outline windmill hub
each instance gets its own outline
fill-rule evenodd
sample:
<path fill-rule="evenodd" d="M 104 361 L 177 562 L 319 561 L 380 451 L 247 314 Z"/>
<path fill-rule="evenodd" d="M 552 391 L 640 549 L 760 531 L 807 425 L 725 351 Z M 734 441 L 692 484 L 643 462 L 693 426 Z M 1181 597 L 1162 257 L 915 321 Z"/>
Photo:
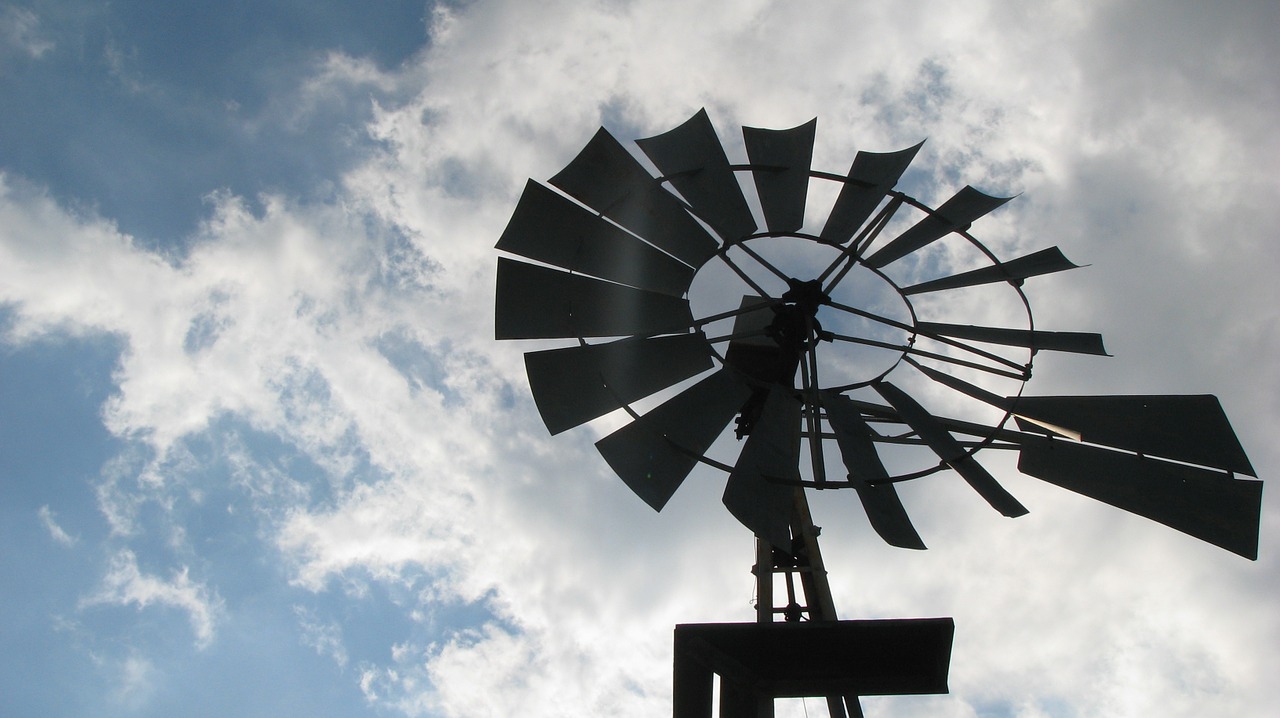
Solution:
<path fill-rule="evenodd" d="M 830 303 L 831 299 L 823 289 L 821 283 L 817 280 L 802 281 L 794 278 L 788 278 L 788 284 L 790 289 L 782 295 L 783 301 L 790 305 L 793 305 L 810 317 L 816 317 L 818 306 Z"/>
<path fill-rule="evenodd" d="M 830 335 L 822 331 L 817 315 L 819 306 L 830 302 L 830 298 L 823 292 L 818 281 L 801 282 L 790 278 L 791 289 L 782 295 L 783 304 L 774 308 L 775 318 L 766 331 L 785 351 L 799 353 L 809 346 L 811 342 Z"/>
<path fill-rule="evenodd" d="M 822 384 L 827 387 L 865 386 L 888 371 L 902 358 L 901 347 L 911 342 L 912 310 L 909 302 L 887 278 L 861 265 L 853 265 L 839 282 L 820 279 L 824 269 L 840 259 L 841 250 L 803 235 L 753 237 L 735 244 L 728 256 L 766 294 L 775 298 L 774 311 L 760 327 L 765 336 L 795 355 L 815 352 Z M 710 262 L 698 270 L 688 294 L 694 316 L 719 316 L 738 307 L 744 296 L 760 294 L 724 262 Z M 705 326 L 708 336 L 724 336 L 735 332 L 732 317 Z M 849 313 L 840 307 L 853 307 L 893 320 L 892 324 Z M 778 271 L 765 271 L 748 257 L 758 255 Z M 793 378 L 796 365 L 793 361 L 791 374 L 771 380 L 786 383 Z"/>

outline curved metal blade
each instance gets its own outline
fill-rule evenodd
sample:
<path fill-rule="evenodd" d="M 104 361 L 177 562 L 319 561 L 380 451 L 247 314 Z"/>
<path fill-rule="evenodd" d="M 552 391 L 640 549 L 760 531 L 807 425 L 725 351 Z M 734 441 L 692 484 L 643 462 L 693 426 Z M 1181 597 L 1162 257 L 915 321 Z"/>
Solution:
<path fill-rule="evenodd" d="M 688 289 L 695 273 L 691 267 L 662 252 L 615 225 L 599 217 L 550 189 L 530 180 L 505 230 L 496 245 L 498 249 L 592 276 L 677 297 L 683 296 Z"/>
<path fill-rule="evenodd" d="M 863 263 L 874 268 L 880 268 L 943 237 L 956 230 L 966 230 L 972 222 L 1012 199 L 989 196 L 967 185 L 936 210 L 866 259 Z"/>
<path fill-rule="evenodd" d="M 701 333 L 634 339 L 625 339 L 605 344 L 585 345 L 526 353 L 525 362 L 534 400 L 549 431 L 554 435 L 620 408 L 625 404 L 655 393 L 713 367 L 711 347 Z"/>
<path fill-rule="evenodd" d="M 1020 346 L 1038 351 L 1048 350 L 1107 356 L 1100 333 L 1058 332 L 926 322 L 919 322 L 915 325 L 920 332 L 1007 346 Z"/>
<path fill-rule="evenodd" d="M 817 118 L 800 126 L 784 130 L 743 127 L 743 136 L 748 158 L 753 167 L 752 173 L 768 230 L 775 232 L 794 232 L 803 227 Z"/>
<path fill-rule="evenodd" d="M 941 423 L 905 392 L 885 380 L 872 385 L 898 412 L 902 418 L 939 457 L 966 480 L 985 500 L 1005 516 L 1014 517 L 1028 513 L 1027 509 L 1010 494 L 979 464 L 967 453 Z"/>
<path fill-rule="evenodd" d="M 705 109 L 701 109 L 683 124 L 665 133 L 636 141 L 641 150 L 649 157 L 672 185 L 688 202 L 694 212 L 705 221 L 727 242 L 733 242 L 756 231 L 756 223 Z"/>
<path fill-rule="evenodd" d="M 802 404 L 786 390 L 776 385 L 769 392 L 757 423 L 747 439 L 740 456 L 728 480 L 722 501 L 731 513 L 756 535 L 785 551 L 791 551 L 790 519 L 796 488 L 769 479 L 798 480 Z"/>
<path fill-rule="evenodd" d="M 656 511 L 660 511 L 715 440 L 750 396 L 750 391 L 731 371 L 721 369 L 632 422 L 597 442 L 596 447 L 606 461 L 627 486 Z"/>
<path fill-rule="evenodd" d="M 1021 450 L 1018 468 L 1024 473 L 1160 523 L 1252 560 L 1257 560 L 1262 481 L 1234 479 L 1224 474 L 1188 466 L 1147 459 L 1134 455 L 1056 440 L 1025 445 Z"/>
<path fill-rule="evenodd" d="M 922 142 L 915 146 L 895 152 L 885 153 L 858 152 L 848 175 L 848 179 L 838 196 L 820 236 L 825 240 L 842 244 L 848 242 L 871 215 L 883 199 L 895 185 L 923 144 Z"/>
<path fill-rule="evenodd" d="M 511 339 L 597 337 L 676 332 L 693 325 L 689 302 L 679 298 L 624 286 L 499 257 L 498 264 L 496 302 L 496 339 Z"/>
<path fill-rule="evenodd" d="M 991 405 L 1004 410 L 1009 410 L 1012 404 L 1012 400 L 993 393 L 983 388 L 965 381 L 952 375 L 930 368 L 907 357 L 907 362 L 936 382 Z"/>
<path fill-rule="evenodd" d="M 692 267 L 698 268 L 717 253 L 718 243 L 688 213 L 677 198 L 663 188 L 657 180 L 605 129 L 601 128 L 593 138 L 569 164 L 548 182 Z"/>
<path fill-rule="evenodd" d="M 850 401 L 841 395 L 824 392 L 821 399 L 851 481 L 871 482 L 888 478 L 887 473 L 876 451 L 873 438 L 874 434 L 857 409 Z M 913 525 L 892 483 L 856 485 L 855 489 L 872 526 L 879 536 L 889 544 L 897 547 L 922 550 L 926 547 Z"/>
<path fill-rule="evenodd" d="M 1078 432 L 1083 441 L 1128 450 L 1141 454 L 1212 467 L 1252 476 L 1256 475 L 1217 398 L 1211 395 L 1131 395 L 1127 396 L 1056 396 L 1019 398 L 1014 408 L 1021 430 L 1045 433 L 1046 429 L 1036 424 L 1042 422 Z"/>
<path fill-rule="evenodd" d="M 1078 268 L 1064 256 L 1056 246 L 996 265 L 933 280 L 903 288 L 902 293 L 910 295 L 926 292 L 966 287 L 990 283 L 1016 281 L 1035 276 Z"/>
<path fill-rule="evenodd" d="M 919 363 L 909 357 L 905 360 L 933 380 L 943 385 L 1012 414 L 1016 409 L 1017 397 L 1003 397 L 952 375 L 932 369 Z M 993 436 L 1021 444 L 1027 443 L 1028 435 L 1006 430 L 1002 427 L 989 426 L 947 418 L 938 418 L 939 423 L 950 431 L 959 431 L 979 436 Z M 1066 437 L 1077 441 L 1081 438 L 1079 433 L 1063 427 L 1041 422 L 1024 416 L 1019 418 L 1033 422 L 1042 430 L 1054 435 Z M 1039 436 L 1030 438 L 1039 440 Z"/>

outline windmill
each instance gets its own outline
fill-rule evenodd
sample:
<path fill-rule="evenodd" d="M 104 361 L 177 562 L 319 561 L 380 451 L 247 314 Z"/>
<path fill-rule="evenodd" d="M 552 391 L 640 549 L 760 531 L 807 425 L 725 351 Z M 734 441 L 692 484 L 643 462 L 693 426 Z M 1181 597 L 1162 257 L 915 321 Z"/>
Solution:
<path fill-rule="evenodd" d="M 855 491 L 874 531 L 893 547 L 926 548 L 895 487 L 904 482 L 955 473 L 1000 514 L 1014 518 L 1028 511 L 979 461 L 980 456 L 1015 450 L 1020 472 L 1161 523 L 1249 559 L 1257 558 L 1261 484 L 1232 429 L 1215 396 L 1033 396 L 1022 393 L 1039 351 L 1107 355 L 1098 334 L 1042 330 L 1035 325 L 1024 281 L 1076 267 L 1055 247 L 1003 260 L 970 233 L 971 224 L 1009 201 L 966 186 L 934 209 L 895 188 L 921 145 L 890 153 L 858 152 L 846 175 L 811 168 L 816 120 L 785 131 L 743 127 L 747 164 L 731 163 L 705 110 L 671 131 L 635 142 L 656 173 L 603 128 L 547 186 L 530 179 L 496 248 L 512 256 L 497 260 L 496 338 L 566 340 L 566 346 L 526 352 L 525 363 L 536 406 L 553 435 L 622 409 L 630 420 L 595 444 L 606 462 L 643 501 L 660 511 L 699 463 L 727 474 L 723 505 L 757 537 L 757 627 L 747 630 L 728 623 L 677 627 L 676 715 L 710 712 L 710 668 L 740 675 L 722 688 L 722 715 L 771 715 L 773 695 L 826 695 L 832 715 L 860 714 L 856 695 L 945 691 L 951 619 L 892 622 L 837 621 L 805 489 Z M 1015 326 L 967 323 L 949 308 L 999 305 L 1021 317 Z M 806 203 L 820 185 L 835 199 L 819 231 L 807 230 Z M 892 660 L 885 658 L 905 642 L 919 649 Z M 702 667 L 680 672 L 686 654 Z"/>

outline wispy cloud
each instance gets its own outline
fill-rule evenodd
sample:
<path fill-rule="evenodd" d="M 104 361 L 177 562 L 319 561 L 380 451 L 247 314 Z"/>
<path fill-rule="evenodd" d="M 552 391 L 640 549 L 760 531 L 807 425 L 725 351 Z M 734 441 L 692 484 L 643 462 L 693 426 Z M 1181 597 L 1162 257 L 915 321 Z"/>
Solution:
<path fill-rule="evenodd" d="M 111 663 L 115 673 L 113 686 L 110 693 L 112 702 L 131 711 L 141 711 L 154 695 L 160 675 L 154 664 L 144 656 L 135 652 Z"/>
<path fill-rule="evenodd" d="M 340 667 L 346 667 L 348 660 L 348 655 L 343 640 L 341 625 L 334 621 L 320 619 L 312 609 L 296 604 L 293 608 L 299 624 L 303 644 L 314 650 L 317 654 L 331 658 Z"/>
<path fill-rule="evenodd" d="M 0 8 L 0 73 L 6 72 L 8 61 L 14 54 L 30 59 L 39 59 L 55 48 L 55 43 L 43 36 L 40 30 L 40 18 L 31 10 L 10 5 Z"/>
<path fill-rule="evenodd" d="M 43 505 L 38 509 L 37 514 L 46 529 L 55 542 L 68 547 L 74 546 L 77 542 L 76 538 L 68 534 L 56 521 L 54 513 L 47 505 Z"/>
<path fill-rule="evenodd" d="M 112 557 L 106 574 L 95 592 L 81 600 L 81 607 L 100 605 L 133 605 L 141 610 L 153 605 L 178 609 L 187 613 L 198 646 L 207 646 L 214 639 L 215 627 L 222 611 L 222 600 L 203 584 L 190 580 L 188 567 L 179 568 L 168 580 L 140 571 L 135 553 L 122 549 Z"/>

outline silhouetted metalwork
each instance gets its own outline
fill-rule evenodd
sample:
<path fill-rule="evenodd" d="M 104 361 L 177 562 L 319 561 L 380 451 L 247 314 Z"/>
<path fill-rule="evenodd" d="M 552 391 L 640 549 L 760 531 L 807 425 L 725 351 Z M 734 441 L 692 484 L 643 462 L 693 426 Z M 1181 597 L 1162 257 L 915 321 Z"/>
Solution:
<path fill-rule="evenodd" d="M 779 697 L 946 694 L 954 627 L 952 618 L 839 621 L 826 623 L 686 624 L 675 628 L 674 718 L 704 718 L 712 715 L 713 674 L 721 676 L 721 715 L 773 716 L 772 700 Z M 857 710 L 855 701 L 849 709 Z"/>
<path fill-rule="evenodd" d="M 1252 467 L 1214 396 L 1034 397 L 1021 394 L 1038 351 L 1107 355 L 1099 334 L 1044 330 L 1035 325 L 1023 284 L 1037 277 L 1076 268 L 1055 246 L 1003 261 L 969 232 L 972 224 L 1011 200 L 965 186 L 935 209 L 895 189 L 921 145 L 890 153 L 859 152 L 846 176 L 811 168 L 817 120 L 786 130 L 742 128 L 747 164 L 731 163 L 705 110 L 683 125 L 635 144 L 660 177 L 603 128 L 548 186 L 530 180 L 497 247 L 522 259 L 499 258 L 495 320 L 498 339 L 565 339 L 574 345 L 528 353 L 525 360 L 537 408 L 553 435 L 621 409 L 631 420 L 596 443 L 601 454 L 631 490 L 660 511 L 699 462 L 727 473 L 723 504 L 762 541 L 757 563 L 762 622 L 773 621 L 773 574 L 782 572 L 791 595 L 800 581 L 808 606 L 790 596 L 783 616 L 837 624 L 804 491 L 805 487 L 855 490 L 874 531 L 892 546 L 926 548 L 894 486 L 952 470 L 999 513 L 1014 518 L 1028 511 L 979 461 L 982 451 L 1017 450 L 1021 472 L 1158 522 L 1253 560 L 1257 557 L 1261 486 Z M 1025 326 L 968 325 L 927 316 L 950 293 L 994 292 L 1024 313 Z M 726 304 L 695 314 L 690 288 L 709 265 L 742 282 Z M 840 184 L 819 232 L 806 230 L 813 182 Z M 796 273 L 764 246 L 780 242 L 783 257 L 802 247 L 818 247 L 827 258 Z M 740 448 L 736 459 L 715 458 L 714 447 L 732 424 Z M 967 407 L 976 421 L 936 412 L 938 388 L 951 392 L 948 407 Z M 898 305 L 891 312 L 862 295 L 872 283 L 886 287 Z M 857 350 L 876 352 L 877 360 L 849 368 L 842 355 Z M 858 705 L 826 692 L 834 716 Z M 840 476 L 827 477 L 827 447 L 840 456 Z M 945 269 L 962 250 L 971 257 L 955 271 Z"/>

